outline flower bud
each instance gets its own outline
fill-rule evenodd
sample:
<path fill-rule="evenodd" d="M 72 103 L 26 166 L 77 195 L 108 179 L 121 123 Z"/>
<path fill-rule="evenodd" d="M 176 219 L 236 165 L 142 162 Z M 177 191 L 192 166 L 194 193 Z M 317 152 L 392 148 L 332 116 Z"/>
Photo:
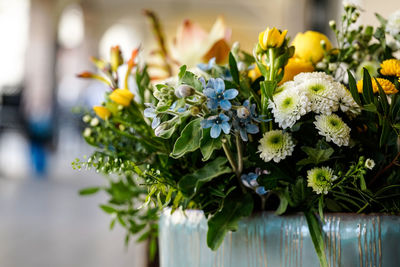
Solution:
<path fill-rule="evenodd" d="M 155 135 L 155 136 L 160 137 L 161 135 L 165 130 L 166 126 L 165 124 L 163 124 L 159 125 L 158 127 L 156 127 L 154 131 Z"/>
<path fill-rule="evenodd" d="M 326 50 L 326 41 L 325 40 L 321 40 L 320 43 L 321 47 L 325 50 Z"/>
<path fill-rule="evenodd" d="M 90 126 L 94 127 L 98 125 L 100 121 L 99 120 L 99 119 L 95 117 L 96 118 L 93 118 L 90 122 Z"/>
<path fill-rule="evenodd" d="M 119 128 L 120 131 L 124 131 L 126 128 L 123 124 L 119 124 L 118 128 Z"/>
<path fill-rule="evenodd" d="M 269 28 L 259 34 L 259 44 L 263 50 L 267 50 L 268 48 L 281 47 L 285 39 L 287 33 L 287 29 L 282 32 L 281 32 L 277 29 L 275 27 L 271 29 Z"/>
<path fill-rule="evenodd" d="M 329 26 L 334 30 L 336 29 L 336 22 L 334 20 L 330 20 L 329 22 Z"/>
<path fill-rule="evenodd" d="M 246 64 L 244 62 L 240 61 L 241 62 L 238 62 L 237 66 L 239 71 L 241 72 L 246 70 Z"/>
<path fill-rule="evenodd" d="M 238 108 L 237 112 L 237 116 L 241 119 L 245 119 L 249 117 L 250 116 L 250 112 L 247 108 L 242 106 L 243 107 Z"/>
<path fill-rule="evenodd" d="M 116 103 L 123 106 L 129 106 L 131 101 L 134 97 L 134 94 L 132 93 L 127 89 L 115 89 L 109 96 L 111 100 L 112 100 Z"/>
<path fill-rule="evenodd" d="M 324 62 L 319 62 L 316 64 L 316 68 L 319 69 L 325 69 L 327 66 L 328 65 Z"/>
<path fill-rule="evenodd" d="M 194 89 L 191 87 L 187 85 L 181 85 L 175 89 L 175 95 L 179 98 L 183 98 L 191 96 L 194 94 Z"/>
<path fill-rule="evenodd" d="M 83 134 L 84 137 L 89 137 L 90 136 L 92 131 L 91 130 L 90 128 L 85 128 Z"/>
<path fill-rule="evenodd" d="M 337 65 L 334 63 L 329 63 L 328 66 L 328 70 L 331 71 L 335 71 L 337 69 Z"/>
<path fill-rule="evenodd" d="M 84 115 L 86 116 L 83 116 L 82 120 L 84 121 L 82 122 L 89 123 L 91 119 L 91 116 L 89 115 Z"/>
<path fill-rule="evenodd" d="M 351 18 L 353 22 L 356 22 L 359 17 L 359 13 L 357 12 L 353 13 L 353 14 Z"/>
<path fill-rule="evenodd" d="M 190 112 L 192 116 L 195 116 L 199 114 L 200 112 L 200 111 L 199 107 L 195 106 L 191 106 L 193 107 L 190 107 Z"/>

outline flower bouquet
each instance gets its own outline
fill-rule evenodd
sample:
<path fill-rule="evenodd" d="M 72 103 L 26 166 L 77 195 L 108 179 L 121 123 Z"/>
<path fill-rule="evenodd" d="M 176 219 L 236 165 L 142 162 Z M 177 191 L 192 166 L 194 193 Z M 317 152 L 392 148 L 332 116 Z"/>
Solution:
<path fill-rule="evenodd" d="M 242 51 L 237 43 L 227 50 L 227 63 L 216 63 L 214 57 L 192 69 L 185 65 L 179 68 L 178 75 L 153 85 L 146 63 L 137 61 L 138 49 L 134 50 L 125 67 L 126 73 L 122 83 L 117 72 L 125 62 L 117 46 L 111 49 L 111 61 L 92 59 L 101 73 L 84 72 L 79 77 L 99 79 L 110 87 L 103 102 L 82 118 L 87 125 L 83 133 L 85 140 L 97 150 L 83 161 L 77 160 L 72 164 L 77 168 L 93 168 L 107 176 L 107 186 L 83 189 L 80 194 L 92 194 L 102 189 L 110 195 L 109 203 L 100 206 L 104 211 L 112 215 L 111 228 L 117 222 L 127 229 L 127 243 L 131 234 L 143 233 L 139 240 L 149 239 L 153 254 L 156 244 L 158 212 L 169 206 L 172 212 L 178 209 L 197 209 L 203 212 L 208 221 L 207 245 L 213 250 L 218 248 L 227 232 L 237 230 L 239 220 L 260 211 L 273 210 L 279 215 L 292 212 L 304 212 L 311 236 L 322 267 L 327 266 L 321 229 L 325 212 L 378 213 L 400 214 L 400 171 L 398 167 L 400 123 L 400 98 L 399 93 L 400 61 L 393 56 L 399 48 L 400 37 L 399 12 L 388 20 L 376 15 L 381 24 L 377 29 L 370 26 L 354 26 L 360 13 L 358 6 L 345 4 L 340 26 L 333 21 L 329 23 L 337 38 L 337 47 L 333 46 L 325 35 L 311 31 L 300 33 L 290 42 L 286 31 L 268 28 L 260 34 L 252 54 Z M 160 47 L 167 66 L 171 62 L 158 20 L 153 15 Z M 223 49 L 216 49 L 223 60 Z"/>

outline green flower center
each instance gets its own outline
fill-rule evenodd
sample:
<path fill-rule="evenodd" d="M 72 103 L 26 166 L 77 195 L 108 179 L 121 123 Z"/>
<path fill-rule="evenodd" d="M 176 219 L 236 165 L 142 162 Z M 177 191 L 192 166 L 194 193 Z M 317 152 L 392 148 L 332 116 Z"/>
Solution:
<path fill-rule="evenodd" d="M 283 142 L 283 136 L 279 134 L 274 135 L 270 136 L 270 137 L 267 142 L 268 142 L 268 144 L 272 147 L 277 148 L 281 147 L 281 146 Z"/>
<path fill-rule="evenodd" d="M 284 109 L 288 109 L 292 106 L 294 102 L 292 98 L 286 98 L 286 100 L 285 98 L 283 102 L 282 100 L 281 108 Z"/>
<path fill-rule="evenodd" d="M 317 93 L 324 90 L 325 88 L 325 86 L 321 84 L 315 84 L 310 86 L 310 90 L 316 93 Z"/>
<path fill-rule="evenodd" d="M 330 118 L 329 120 L 329 124 L 334 128 L 339 128 L 341 124 L 341 122 L 335 118 Z"/>

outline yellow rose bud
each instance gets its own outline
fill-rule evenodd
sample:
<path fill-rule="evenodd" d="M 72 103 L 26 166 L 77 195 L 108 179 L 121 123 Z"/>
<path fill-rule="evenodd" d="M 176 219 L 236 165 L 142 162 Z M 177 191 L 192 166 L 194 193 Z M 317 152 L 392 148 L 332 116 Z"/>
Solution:
<path fill-rule="evenodd" d="M 93 109 L 98 117 L 102 118 L 100 119 L 106 120 L 111 116 L 111 112 L 105 107 L 101 106 L 94 106 Z"/>
<path fill-rule="evenodd" d="M 381 78 L 377 78 L 377 80 L 381 86 L 385 94 L 396 94 L 398 91 L 393 83 L 388 80 Z M 379 91 L 378 85 L 377 84 L 374 78 L 371 78 L 373 90 L 373 93 L 378 93 Z M 357 84 L 357 88 L 359 93 L 362 93 L 363 91 L 363 80 L 359 80 Z"/>
<path fill-rule="evenodd" d="M 128 89 L 115 89 L 109 96 L 111 100 L 112 100 L 116 103 L 126 107 L 130 105 L 130 103 L 134 96 L 133 92 L 132 94 Z"/>
<path fill-rule="evenodd" d="M 264 31 L 259 34 L 259 44 L 263 50 L 267 50 L 268 48 L 281 47 L 285 39 L 286 33 L 287 35 L 287 30 L 285 30 L 281 33 L 279 30 L 274 27 L 273 29 L 268 28 Z"/>
<path fill-rule="evenodd" d="M 118 67 L 124 63 L 122 56 L 122 54 L 119 46 L 117 45 L 118 46 L 113 46 L 111 49 L 111 56 L 110 60 L 111 66 L 112 71 L 117 71 Z"/>
<path fill-rule="evenodd" d="M 298 33 L 291 44 L 295 47 L 295 56 L 301 59 L 306 61 L 310 61 L 315 64 L 323 58 L 324 54 L 324 49 L 321 44 L 321 40 L 324 45 L 326 52 L 332 49 L 331 43 L 327 37 L 323 34 L 318 32 L 312 31 L 308 31 L 304 33 Z"/>
<path fill-rule="evenodd" d="M 287 64 L 284 69 L 284 75 L 280 83 L 281 84 L 287 81 L 293 80 L 294 76 L 295 76 L 300 73 L 305 72 L 310 72 L 314 71 L 314 68 L 311 62 L 302 60 L 303 59 L 295 58 L 290 58 Z"/>

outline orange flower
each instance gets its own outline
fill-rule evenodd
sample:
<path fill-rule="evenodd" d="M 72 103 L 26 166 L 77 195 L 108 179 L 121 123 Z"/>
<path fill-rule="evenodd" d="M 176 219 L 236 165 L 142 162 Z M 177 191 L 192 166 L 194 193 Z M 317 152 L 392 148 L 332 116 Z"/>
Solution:
<path fill-rule="evenodd" d="M 298 58 L 290 58 L 287 65 L 285 66 L 284 71 L 284 75 L 280 83 L 281 84 L 287 81 L 293 80 L 294 76 L 295 76 L 300 73 L 305 72 L 310 72 L 314 71 L 314 68 L 311 62 L 302 60 Z"/>
<path fill-rule="evenodd" d="M 378 81 L 382 88 L 386 95 L 387 94 L 394 94 L 398 92 L 398 91 L 393 83 L 392 83 L 388 80 L 381 78 L 377 78 Z M 379 88 L 374 78 L 370 79 L 372 80 L 373 93 L 377 93 L 379 92 Z M 363 92 L 363 80 L 359 80 L 357 84 L 358 92 L 361 93 Z"/>
<path fill-rule="evenodd" d="M 400 60 L 394 59 L 390 59 L 382 62 L 380 66 L 381 66 L 381 70 L 380 71 L 382 75 L 389 76 L 400 76 Z"/>

